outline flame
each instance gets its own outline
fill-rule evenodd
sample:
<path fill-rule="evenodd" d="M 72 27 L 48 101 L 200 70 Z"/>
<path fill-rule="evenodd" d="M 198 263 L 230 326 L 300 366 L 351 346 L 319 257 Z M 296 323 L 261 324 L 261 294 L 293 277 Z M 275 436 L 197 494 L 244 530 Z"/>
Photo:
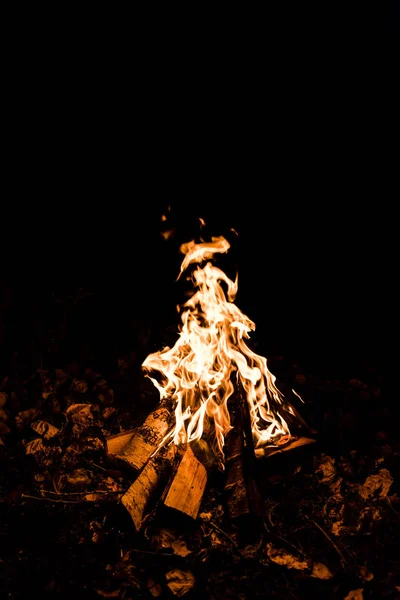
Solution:
<path fill-rule="evenodd" d="M 178 308 L 181 313 L 181 324 L 177 341 L 172 348 L 167 347 L 148 356 L 142 366 L 160 394 L 160 399 L 172 399 L 175 407 L 175 426 L 168 436 L 175 444 L 190 443 L 200 439 L 207 440 L 214 452 L 219 464 L 223 469 L 223 449 L 225 437 L 231 428 L 228 401 L 237 386 L 241 386 L 246 399 L 250 418 L 254 448 L 277 443 L 285 436 L 290 436 L 287 419 L 296 415 L 292 407 L 275 385 L 276 377 L 268 370 L 266 358 L 258 355 L 249 348 L 245 341 L 256 325 L 234 303 L 238 288 L 238 277 L 233 281 L 210 261 L 217 253 L 226 253 L 230 247 L 229 242 L 221 236 L 202 243 L 188 242 L 179 248 L 184 255 L 178 279 L 190 265 L 207 261 L 203 267 L 198 264 L 191 275 L 196 290 L 187 302 Z M 162 375 L 157 378 L 151 375 L 155 371 Z"/>

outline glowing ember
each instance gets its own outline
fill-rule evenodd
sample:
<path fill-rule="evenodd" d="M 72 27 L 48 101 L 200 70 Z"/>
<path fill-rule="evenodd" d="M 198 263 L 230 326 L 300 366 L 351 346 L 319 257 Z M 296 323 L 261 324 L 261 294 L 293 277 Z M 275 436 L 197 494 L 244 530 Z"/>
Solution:
<path fill-rule="evenodd" d="M 241 389 L 246 398 L 250 417 L 253 440 L 255 448 L 282 443 L 290 434 L 287 420 L 296 413 L 275 385 L 275 376 L 268 370 L 266 358 L 254 353 L 245 342 L 256 325 L 233 302 L 237 294 L 238 280 L 233 281 L 221 270 L 208 261 L 203 267 L 197 266 L 192 273 L 192 279 L 196 290 L 189 300 L 180 308 L 182 324 L 180 328 L 178 340 L 172 348 L 167 347 L 148 356 L 142 365 L 148 376 L 159 391 L 161 399 L 173 399 L 176 420 L 174 429 L 167 435 L 175 444 L 188 443 L 201 439 L 213 448 L 218 464 L 223 468 L 223 455 L 224 437 L 231 428 L 230 419 L 227 403 L 237 387 Z M 207 243 L 190 242 L 181 246 L 180 251 L 185 254 L 178 279 L 192 263 L 202 263 L 218 253 L 226 253 L 231 246 L 224 237 L 218 237 Z M 160 374 L 159 380 L 149 375 L 155 371 Z"/>

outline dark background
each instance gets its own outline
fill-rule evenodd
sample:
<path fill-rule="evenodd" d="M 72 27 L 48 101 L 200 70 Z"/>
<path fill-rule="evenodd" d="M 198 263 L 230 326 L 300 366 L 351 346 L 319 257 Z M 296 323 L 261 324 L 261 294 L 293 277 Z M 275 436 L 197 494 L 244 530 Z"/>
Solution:
<path fill-rule="evenodd" d="M 264 355 L 285 354 L 313 368 L 335 373 L 365 362 L 383 362 L 391 328 L 388 283 L 393 278 L 392 237 L 398 186 L 396 180 L 396 66 L 398 4 L 392 1 L 379 10 L 280 5 L 261 15 L 214 15 L 207 20 L 207 32 L 190 21 L 176 33 L 165 29 L 161 14 L 150 20 L 134 19 L 134 26 L 111 36 L 83 25 L 73 41 L 53 31 L 54 41 L 36 39 L 33 47 L 19 55 L 9 96 L 12 127 L 4 169 L 7 195 L 3 217 L 3 269 L 1 293 L 1 339 L 2 369 L 35 369 L 42 360 L 55 364 L 84 355 L 88 361 L 112 362 L 120 354 L 135 350 L 139 356 L 164 344 L 166 327 L 179 322 L 174 306 L 184 298 L 175 280 L 180 263 L 179 244 L 199 234 L 198 216 L 207 220 L 206 235 L 231 235 L 232 248 L 223 263 L 231 277 L 239 270 L 238 306 L 257 323 L 254 338 Z M 176 233 L 167 243 L 161 236 L 161 216 L 170 205 L 169 223 Z"/>

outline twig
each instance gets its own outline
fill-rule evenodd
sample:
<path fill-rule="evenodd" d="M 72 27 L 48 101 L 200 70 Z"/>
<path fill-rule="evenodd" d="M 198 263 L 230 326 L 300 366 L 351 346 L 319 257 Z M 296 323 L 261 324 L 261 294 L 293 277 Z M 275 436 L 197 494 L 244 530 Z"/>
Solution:
<path fill-rule="evenodd" d="M 131 549 L 130 547 L 129 552 L 134 552 L 142 554 L 154 555 L 157 556 L 167 556 L 165 557 L 177 556 L 173 553 L 170 553 L 158 552 L 143 550 L 132 548 Z"/>
<path fill-rule="evenodd" d="M 21 498 L 27 498 L 36 500 L 41 501 L 46 501 L 54 503 L 74 504 L 78 504 L 84 502 L 84 500 L 83 499 L 77 500 L 64 500 L 52 498 L 40 497 L 35 496 L 27 494 L 21 494 Z"/>
<path fill-rule="evenodd" d="M 279 503 L 275 503 L 268 511 L 267 515 L 269 523 L 271 524 L 271 527 L 275 527 L 274 523 L 273 523 L 271 515 L 273 511 Z"/>
<path fill-rule="evenodd" d="M 217 531 L 224 535 L 235 547 L 236 548 L 238 548 L 238 544 L 224 531 L 217 525 L 212 521 L 209 521 L 210 525 L 214 527 Z"/>
<path fill-rule="evenodd" d="M 395 514 L 400 514 L 399 511 L 396 510 L 393 506 L 391 502 L 391 500 L 389 496 L 386 496 L 386 500 L 389 506 Z"/>
<path fill-rule="evenodd" d="M 304 557 L 305 559 L 309 560 L 309 558 L 307 554 L 300 548 L 299 548 L 295 545 L 286 539 L 279 535 L 274 532 L 271 532 L 268 528 L 265 522 L 264 521 L 264 526 L 266 530 L 269 534 L 283 542 L 285 544 L 289 546 L 293 549 L 300 555 Z"/>
<path fill-rule="evenodd" d="M 332 545 L 340 557 L 342 564 L 343 565 L 347 564 L 347 562 L 343 554 L 340 549 L 337 545 L 327 533 L 314 519 L 310 519 L 309 517 L 305 517 L 308 519 L 314 524 Z"/>
<path fill-rule="evenodd" d="M 113 491 L 101 490 L 88 490 L 80 492 L 57 492 L 49 490 L 46 490 L 45 494 L 51 494 L 59 496 L 74 496 L 92 494 L 122 494 L 126 492 L 128 488 L 124 490 Z"/>
<path fill-rule="evenodd" d="M 85 462 L 103 471 L 108 472 L 108 469 L 105 468 L 93 462 L 88 460 L 89 459 L 84 459 Z"/>

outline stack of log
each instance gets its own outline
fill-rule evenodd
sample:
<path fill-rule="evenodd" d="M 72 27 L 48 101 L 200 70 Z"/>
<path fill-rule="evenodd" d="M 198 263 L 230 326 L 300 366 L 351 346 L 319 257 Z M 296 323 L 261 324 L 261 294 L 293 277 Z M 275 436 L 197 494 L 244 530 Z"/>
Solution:
<path fill-rule="evenodd" d="M 167 408 L 162 407 L 150 414 L 141 426 L 131 431 L 112 436 L 107 439 L 107 451 L 109 459 L 127 467 L 132 473 L 134 481 L 121 500 L 131 517 L 135 530 L 139 532 L 151 514 L 161 506 L 192 519 L 197 518 L 207 483 L 209 466 L 195 444 L 176 446 L 167 434 L 172 431 L 175 417 Z M 249 417 L 246 404 L 238 394 L 229 401 L 232 429 L 226 437 L 225 454 L 225 484 L 224 489 L 227 511 L 231 520 L 238 522 L 263 518 L 263 504 L 258 485 L 256 463 L 259 456 L 268 456 L 315 441 L 308 438 L 291 438 L 280 446 L 261 453 L 254 451 Z"/>

